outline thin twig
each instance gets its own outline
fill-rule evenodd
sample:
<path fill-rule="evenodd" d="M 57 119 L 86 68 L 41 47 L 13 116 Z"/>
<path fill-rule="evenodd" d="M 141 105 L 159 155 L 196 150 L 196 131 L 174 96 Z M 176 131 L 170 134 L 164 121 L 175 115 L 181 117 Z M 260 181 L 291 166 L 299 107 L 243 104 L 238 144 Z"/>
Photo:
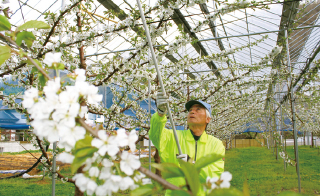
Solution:
<path fill-rule="evenodd" d="M 39 136 L 36 136 L 36 140 L 39 146 L 41 151 L 42 151 L 43 156 L 48 160 L 46 161 L 51 168 L 52 164 L 50 161 L 47 153 L 44 149 L 41 143 L 41 140 L 37 137 Z M 66 179 L 64 176 L 57 171 L 55 172 L 57 173 L 59 178 L 62 179 Z M 67 181 L 68 182 L 75 184 L 75 181 L 71 179 L 68 178 Z"/>
<path fill-rule="evenodd" d="M 27 55 L 23 56 L 25 57 L 41 72 L 49 81 L 50 79 L 50 78 L 48 74 L 35 62 L 32 58 Z M 21 49 L 21 47 L 16 44 L 12 39 L 11 41 L 11 38 L 4 36 L 3 36 L 4 38 L 19 49 Z M 15 53 L 19 55 L 19 53 L 17 51 L 13 50 L 11 50 Z"/>

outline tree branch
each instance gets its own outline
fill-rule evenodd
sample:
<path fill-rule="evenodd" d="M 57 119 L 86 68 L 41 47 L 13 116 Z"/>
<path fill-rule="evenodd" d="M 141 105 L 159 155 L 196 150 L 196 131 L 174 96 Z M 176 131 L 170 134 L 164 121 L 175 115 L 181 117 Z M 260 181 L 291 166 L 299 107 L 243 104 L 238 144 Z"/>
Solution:
<path fill-rule="evenodd" d="M 94 136 L 98 138 L 99 138 L 96 130 L 95 130 L 87 124 L 85 122 L 82 118 L 78 118 L 77 121 L 78 122 L 89 132 Z"/>
<path fill-rule="evenodd" d="M 143 167 L 140 167 L 138 170 L 150 178 L 156 181 L 162 185 L 165 189 L 177 190 L 181 190 L 182 189 L 168 182 L 164 179 L 157 175 L 153 173 L 147 169 Z"/>

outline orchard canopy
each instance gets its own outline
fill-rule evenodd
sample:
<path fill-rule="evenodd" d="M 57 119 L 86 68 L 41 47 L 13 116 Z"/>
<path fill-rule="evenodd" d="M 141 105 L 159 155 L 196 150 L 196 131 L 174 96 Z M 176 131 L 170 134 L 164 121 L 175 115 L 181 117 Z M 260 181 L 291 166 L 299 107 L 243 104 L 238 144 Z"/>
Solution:
<path fill-rule="evenodd" d="M 248 123 L 262 131 L 270 129 L 269 124 L 276 112 L 282 109 L 284 117 L 291 119 L 290 98 L 290 89 L 294 90 L 294 99 L 297 110 L 297 129 L 310 132 L 318 132 L 319 114 L 319 92 L 320 40 L 319 19 L 320 3 L 316 1 L 248 1 L 164 0 L 160 1 L 150 0 L 141 2 L 143 7 L 166 92 L 169 94 L 171 108 L 176 126 L 185 126 L 186 116 L 185 103 L 192 99 L 200 99 L 212 105 L 212 119 L 207 130 L 221 139 L 230 137 L 233 132 L 241 132 Z M 53 78 L 60 75 L 63 85 L 75 84 L 68 76 L 80 68 L 85 70 L 85 81 L 99 88 L 99 93 L 104 96 L 101 102 L 90 104 L 89 97 L 87 102 L 88 112 L 104 116 L 103 125 L 108 131 L 118 127 L 127 129 L 138 128 L 148 131 L 150 114 L 147 107 L 141 107 L 142 103 L 148 103 L 150 95 L 153 108 L 159 85 L 159 81 L 149 49 L 137 2 L 133 0 L 114 0 L 61 1 L 27 0 L 11 1 L 1 0 L 1 15 L 7 16 L 11 26 L 11 31 L 26 30 L 15 40 L 21 51 L 25 51 Z M 9 74 L 11 79 L 17 81 L 17 85 L 26 89 L 33 87 L 41 90 L 48 79 L 30 64 L 25 56 L 13 53 L 11 57 L 5 57 L 3 48 L 1 55 L 0 76 L 5 79 Z M 49 25 L 49 28 L 20 26 L 25 23 L 32 20 L 42 21 Z M 46 54 L 62 60 L 53 68 L 61 70 L 56 72 L 49 69 L 52 64 L 45 60 Z M 5 98 L 4 104 L 24 110 L 22 106 L 14 103 L 15 95 Z M 111 104 L 107 105 L 107 92 L 102 89 L 109 89 Z M 1 45 L 11 45 L 2 36 L 0 41 Z M 128 110 L 135 115 L 127 115 Z"/>
<path fill-rule="evenodd" d="M 135 190 L 160 191 L 158 186 L 144 185 L 142 173 L 161 184 L 165 188 L 196 195 L 200 189 L 211 192 L 218 178 L 208 177 L 205 183 L 196 180 L 202 168 L 223 157 L 214 153 L 199 159 L 194 165 L 180 160 L 179 165 L 154 165 L 174 176 L 182 176 L 190 183 L 187 190 L 182 190 L 142 167 L 139 158 L 132 153 L 135 149 L 138 139 L 147 138 L 151 113 L 155 111 L 155 102 L 162 80 L 164 89 L 169 97 L 169 103 L 175 126 L 186 126 L 187 112 L 184 105 L 188 100 L 199 99 L 210 104 L 212 108 L 212 118 L 207 128 L 207 132 L 221 139 L 230 139 L 232 135 L 251 128 L 267 133 L 273 130 L 295 130 L 319 133 L 319 117 L 320 20 L 320 5 L 319 1 L 273 0 L 260 1 L 238 0 L 234 1 L 178 0 L 141 1 L 127 0 L 70 0 L 47 1 L 43 0 L 0 0 L 0 75 L 6 87 L 5 92 L 10 88 L 24 89 L 9 95 L 2 95 L 2 104 L 25 115 L 33 133 L 33 140 L 42 150 L 41 162 L 53 175 L 76 185 L 76 194 L 85 192 L 89 195 L 110 195 L 114 192 L 141 187 Z M 55 161 L 51 162 L 42 144 L 57 143 L 64 151 L 57 156 L 57 160 L 71 164 L 72 178 L 67 178 L 55 170 Z M 230 188 L 231 173 L 225 172 L 220 177 L 220 187 Z M 295 165 L 299 176 L 298 152 L 296 147 L 296 164 L 292 162 L 284 152 L 279 153 L 286 161 Z M 89 115 L 100 115 L 94 128 L 90 126 Z M 150 44 L 147 39 L 146 26 L 150 33 Z M 54 156 L 60 150 L 54 150 Z M 159 64 L 159 74 L 156 68 Z"/>

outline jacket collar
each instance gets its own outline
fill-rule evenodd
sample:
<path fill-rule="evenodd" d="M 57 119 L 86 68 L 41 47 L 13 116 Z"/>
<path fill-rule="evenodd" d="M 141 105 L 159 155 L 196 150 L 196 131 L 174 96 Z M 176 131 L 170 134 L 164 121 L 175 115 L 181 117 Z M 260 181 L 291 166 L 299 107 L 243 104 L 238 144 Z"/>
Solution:
<path fill-rule="evenodd" d="M 201 136 L 199 142 L 207 143 L 205 142 L 207 142 L 208 134 L 207 136 L 206 131 L 204 131 Z M 194 141 L 194 138 L 192 134 L 190 129 L 187 130 L 186 139 L 189 141 Z"/>

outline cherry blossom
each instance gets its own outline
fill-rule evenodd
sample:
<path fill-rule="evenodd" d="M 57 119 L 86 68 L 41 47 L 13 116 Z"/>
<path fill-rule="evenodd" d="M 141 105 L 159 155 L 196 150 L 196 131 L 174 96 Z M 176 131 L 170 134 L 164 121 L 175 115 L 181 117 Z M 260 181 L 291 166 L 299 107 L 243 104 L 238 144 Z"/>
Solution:
<path fill-rule="evenodd" d="M 226 171 L 221 174 L 220 178 L 218 177 L 211 177 L 213 178 L 207 177 L 206 183 L 210 186 L 210 190 L 218 188 L 230 188 L 230 182 L 232 179 L 232 174 L 230 172 Z"/>
<path fill-rule="evenodd" d="M 56 77 L 54 80 L 50 80 L 48 81 L 46 86 L 43 89 L 44 93 L 49 97 L 57 94 L 57 93 L 60 89 L 61 85 L 60 84 L 60 77 Z"/>
<path fill-rule="evenodd" d="M 31 89 L 26 90 L 24 94 L 24 100 L 22 101 L 22 105 L 26 108 L 31 108 L 35 102 L 38 98 L 38 89 L 34 88 L 29 88 Z"/>
<path fill-rule="evenodd" d="M 132 175 L 135 169 L 138 169 L 141 165 L 141 164 L 138 157 L 132 154 L 131 154 L 127 151 L 123 151 L 121 155 L 120 168 L 122 171 L 128 175 Z"/>
<path fill-rule="evenodd" d="M 91 167 L 89 170 L 89 176 L 94 177 L 98 177 L 99 176 L 99 172 L 100 172 L 98 168 L 99 167 Z"/>
<path fill-rule="evenodd" d="M 60 63 L 61 61 L 61 59 L 62 53 L 58 52 L 60 53 L 46 53 L 45 57 L 46 58 L 42 61 L 46 64 L 50 66 L 52 66 L 53 63 Z"/>
<path fill-rule="evenodd" d="M 227 172 L 223 172 L 220 177 L 220 180 L 223 182 L 220 184 L 220 188 L 230 188 L 230 182 L 232 179 L 232 174 L 230 172 L 226 171 Z"/>
<path fill-rule="evenodd" d="M 117 144 L 116 138 L 115 136 L 111 136 L 109 137 L 104 130 L 100 130 L 98 133 L 100 139 L 96 138 L 93 139 L 91 143 L 92 145 L 93 146 L 98 148 L 99 149 L 98 152 L 101 156 L 104 156 L 107 152 L 110 156 L 114 156 L 119 152 L 119 148 Z"/>
<path fill-rule="evenodd" d="M 65 152 L 61 152 L 63 153 L 58 154 L 57 159 L 57 161 L 60 161 L 64 163 L 68 163 L 71 164 L 73 162 L 74 156 L 69 153 Z"/>

